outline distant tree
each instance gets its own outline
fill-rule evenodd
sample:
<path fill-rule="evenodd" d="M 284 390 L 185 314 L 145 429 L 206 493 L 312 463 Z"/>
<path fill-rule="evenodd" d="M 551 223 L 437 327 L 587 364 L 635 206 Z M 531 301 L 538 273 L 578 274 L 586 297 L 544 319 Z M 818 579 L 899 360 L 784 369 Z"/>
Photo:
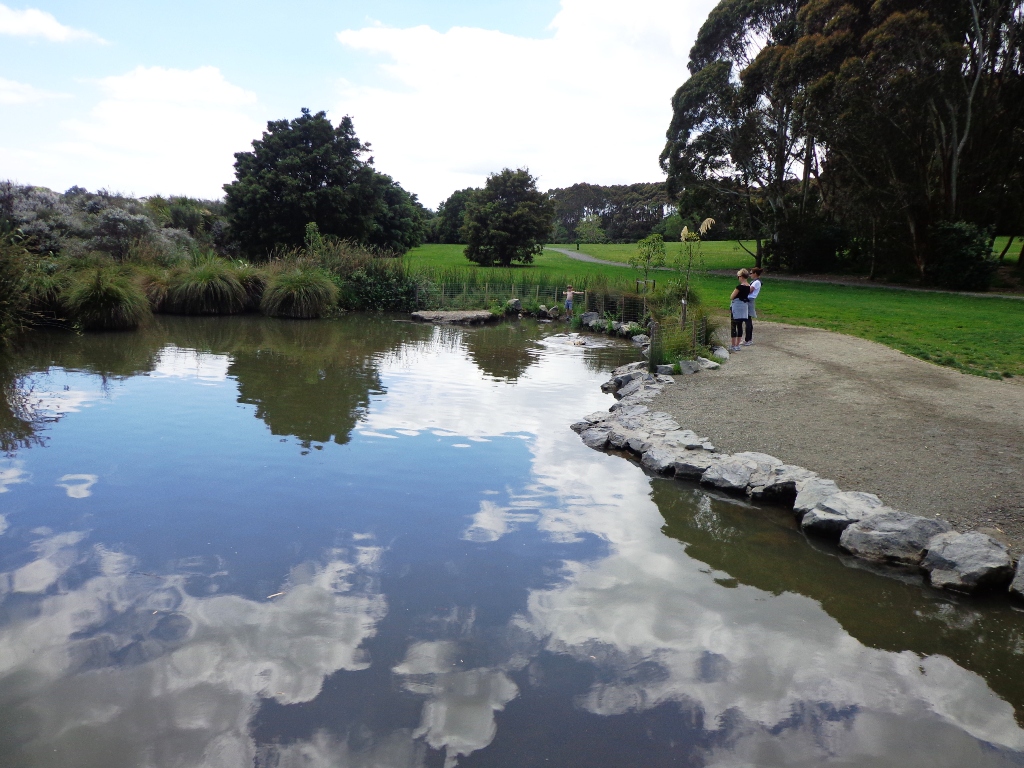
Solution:
<path fill-rule="evenodd" d="M 541 252 L 551 233 L 554 210 L 549 198 L 537 189 L 536 182 L 527 169 L 505 170 L 489 177 L 484 188 L 473 193 L 466 206 L 463 234 L 467 244 L 465 252 L 469 260 L 484 266 L 509 266 L 513 263 L 531 264 L 535 255 Z"/>
<path fill-rule="evenodd" d="M 601 221 L 599 217 L 592 214 L 580 221 L 576 229 L 576 241 L 580 243 L 591 244 L 607 243 L 608 239 L 601 225 Z"/>
<path fill-rule="evenodd" d="M 455 192 L 438 207 L 437 216 L 438 221 L 437 228 L 437 242 L 449 244 L 467 244 L 461 232 L 464 221 L 464 214 L 468 201 L 476 190 L 475 188 L 467 188 Z"/>
<path fill-rule="evenodd" d="M 358 140 L 351 117 L 343 117 L 336 128 L 322 111 L 315 114 L 304 108 L 299 119 L 270 121 L 261 139 L 254 140 L 252 152 L 235 153 L 236 180 L 224 186 L 233 236 L 253 255 L 266 254 L 277 246 L 301 246 L 307 222 L 315 222 L 324 234 L 403 252 L 422 237 L 422 216 L 413 214 L 415 198 L 372 168 L 372 158 L 364 158 L 371 146 Z"/>
<path fill-rule="evenodd" d="M 649 273 L 652 269 L 656 269 L 666 265 L 666 250 L 663 237 L 659 234 L 652 234 L 640 240 L 637 244 L 637 252 L 629 258 L 629 263 L 633 268 L 642 273 L 645 286 L 649 279 Z"/>

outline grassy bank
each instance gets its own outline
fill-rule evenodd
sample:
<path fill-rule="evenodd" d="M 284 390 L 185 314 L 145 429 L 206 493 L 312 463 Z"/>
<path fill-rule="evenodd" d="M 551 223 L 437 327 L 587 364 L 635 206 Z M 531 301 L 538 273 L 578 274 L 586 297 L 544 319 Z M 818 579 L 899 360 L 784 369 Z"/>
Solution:
<path fill-rule="evenodd" d="M 762 319 L 827 329 L 876 341 L 916 357 L 971 373 L 995 378 L 1007 375 L 1024 376 L 1024 336 L 1016 330 L 1024 325 L 1024 301 L 948 294 L 777 281 L 768 278 L 758 308 Z M 515 272 L 523 275 L 522 282 L 531 283 L 543 275 L 548 281 L 576 276 L 609 281 L 609 285 L 628 286 L 635 278 L 635 271 L 615 266 L 580 262 L 547 250 L 533 267 L 516 268 Z M 461 245 L 429 245 L 410 251 L 406 262 L 412 270 L 424 267 L 469 271 L 479 280 L 502 271 L 472 266 L 463 257 Z M 706 275 L 697 285 L 707 307 L 720 307 L 724 315 L 734 279 Z M 607 249 L 632 246 L 600 246 Z"/>
<path fill-rule="evenodd" d="M 756 305 L 761 319 L 827 329 L 879 342 L 919 358 L 974 374 L 997 378 L 1007 375 L 1024 377 L 1024 335 L 1017 330 L 1024 324 L 1024 300 L 981 298 L 948 294 L 767 280 Z M 710 276 L 699 281 L 706 304 L 716 304 L 724 309 L 735 280 Z"/>

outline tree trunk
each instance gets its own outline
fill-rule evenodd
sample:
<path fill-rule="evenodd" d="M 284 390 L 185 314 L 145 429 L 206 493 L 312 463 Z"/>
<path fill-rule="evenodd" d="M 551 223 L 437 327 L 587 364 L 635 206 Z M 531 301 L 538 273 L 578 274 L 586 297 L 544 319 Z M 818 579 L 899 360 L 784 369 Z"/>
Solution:
<path fill-rule="evenodd" d="M 1011 235 L 1008 240 L 1006 246 L 1002 250 L 999 255 L 998 260 L 1000 264 L 1004 263 L 1005 257 L 1009 250 L 1016 236 L 1015 235 Z"/>
<path fill-rule="evenodd" d="M 762 240 L 759 236 L 756 240 L 755 266 L 761 269 L 763 260 L 763 251 Z"/>

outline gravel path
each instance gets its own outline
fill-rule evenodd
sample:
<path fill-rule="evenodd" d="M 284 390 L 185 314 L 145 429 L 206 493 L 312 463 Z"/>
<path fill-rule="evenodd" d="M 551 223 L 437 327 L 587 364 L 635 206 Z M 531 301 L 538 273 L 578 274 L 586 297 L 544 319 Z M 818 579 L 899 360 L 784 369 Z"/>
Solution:
<path fill-rule="evenodd" d="M 822 330 L 759 321 L 755 326 L 755 345 L 737 353 L 718 371 L 680 377 L 650 404 L 653 410 L 668 411 L 684 426 L 710 438 L 717 448 L 726 452 L 761 451 L 834 479 L 842 489 L 874 492 L 888 504 L 911 513 L 944 517 L 959 529 L 980 528 L 1010 544 L 1016 554 L 1024 553 L 1024 386 L 1017 379 L 1003 382 L 972 376 L 923 362 L 876 343 Z"/>
<path fill-rule="evenodd" d="M 585 253 L 573 250 L 549 247 L 546 247 L 546 250 L 554 251 L 575 260 L 584 262 L 601 264 L 609 266 L 630 267 L 628 263 L 600 259 Z"/>

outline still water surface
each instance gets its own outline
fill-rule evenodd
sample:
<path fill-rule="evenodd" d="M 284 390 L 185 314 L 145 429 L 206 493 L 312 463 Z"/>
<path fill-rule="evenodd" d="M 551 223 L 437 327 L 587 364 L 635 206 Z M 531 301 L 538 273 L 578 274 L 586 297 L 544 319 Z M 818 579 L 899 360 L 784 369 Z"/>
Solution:
<path fill-rule="evenodd" d="M 162 318 L 139 334 L 39 335 L 0 362 L 0 439 L 7 456 L 0 459 L 0 766 L 31 768 L 446 766 L 1024 766 L 1024 615 L 1003 603 L 964 602 L 868 571 L 802 539 L 787 515 L 647 475 L 632 462 L 586 449 L 567 424 L 614 401 L 597 387 L 612 367 L 636 358 L 628 345 L 581 350 L 545 340 L 555 329 L 527 323 L 468 330 L 413 325 L 385 317 L 353 317 L 331 322 Z"/>

